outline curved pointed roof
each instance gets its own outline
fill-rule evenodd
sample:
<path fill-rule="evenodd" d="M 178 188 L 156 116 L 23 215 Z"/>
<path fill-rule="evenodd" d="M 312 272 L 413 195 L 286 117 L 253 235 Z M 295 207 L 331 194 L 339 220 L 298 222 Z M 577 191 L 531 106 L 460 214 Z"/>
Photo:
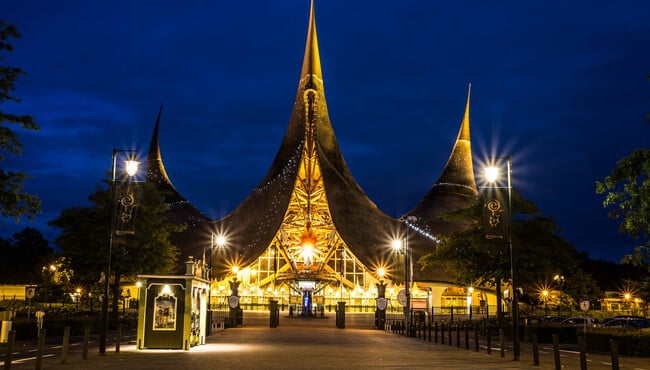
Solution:
<path fill-rule="evenodd" d="M 163 106 L 161 105 L 156 121 L 149 148 L 146 166 L 146 181 L 155 184 L 156 188 L 161 192 L 170 208 L 167 214 L 169 221 L 175 224 L 186 224 L 186 229 L 178 233 L 174 233 L 170 237 L 172 243 L 180 248 L 180 261 L 185 261 L 188 256 L 193 256 L 198 257 L 202 252 L 205 242 L 204 238 L 206 226 L 211 220 L 205 216 L 185 198 L 178 192 L 171 182 L 167 174 L 161 157 L 159 141 L 159 130 L 160 122 Z"/>
<path fill-rule="evenodd" d="M 162 161 L 159 143 L 159 128 L 163 105 L 161 104 L 157 117 L 148 152 L 147 161 L 146 178 L 148 182 L 156 183 L 158 189 L 166 192 L 165 197 L 166 202 L 171 204 L 174 203 L 186 201 L 177 191 L 171 182 L 166 172 L 164 165 Z"/>
<path fill-rule="evenodd" d="M 384 235 L 399 227 L 400 222 L 382 213 L 367 196 L 352 176 L 343 158 L 330 121 L 327 108 L 317 40 L 314 5 L 312 0 L 304 59 L 293 110 L 283 141 L 265 177 L 247 198 L 230 214 L 216 223 L 215 228 L 228 233 L 229 243 L 237 250 L 229 256 L 245 264 L 256 258 L 268 247 L 281 224 L 290 200 L 296 178 L 308 120 L 314 123 L 317 150 L 333 223 L 350 249 L 362 263 L 369 265 L 386 249 L 387 239 Z"/>
<path fill-rule="evenodd" d="M 467 101 L 463 118 L 460 127 L 458 135 L 446 165 L 440 176 L 433 186 L 423 199 L 403 217 L 412 220 L 413 225 L 417 228 L 431 234 L 452 232 L 458 230 L 464 226 L 461 222 L 444 220 L 444 215 L 450 212 L 456 211 L 466 206 L 470 199 L 479 195 L 475 181 L 472 160 L 470 133 L 470 121 L 469 117 L 471 84 L 468 89 Z"/>

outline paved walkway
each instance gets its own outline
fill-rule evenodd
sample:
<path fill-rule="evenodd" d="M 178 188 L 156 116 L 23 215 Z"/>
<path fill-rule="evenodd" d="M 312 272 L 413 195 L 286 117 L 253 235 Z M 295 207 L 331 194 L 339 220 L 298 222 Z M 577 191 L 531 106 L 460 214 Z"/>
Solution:
<path fill-rule="evenodd" d="M 216 332 L 208 338 L 206 345 L 196 346 L 189 351 L 171 350 L 136 350 L 133 344 L 121 346 L 121 352 L 116 355 L 111 347 L 105 356 L 99 356 L 96 346 L 90 350 L 87 361 L 82 359 L 79 347 L 70 350 L 67 363 L 62 364 L 60 355 L 43 358 L 43 369 L 122 369 L 262 369 L 487 369 L 554 369 L 552 353 L 540 355 L 541 366 L 532 366 L 532 354 L 523 352 L 521 361 L 513 361 L 510 353 L 503 359 L 495 349 L 490 356 L 483 347 L 480 352 L 454 346 L 425 341 L 371 329 L 367 326 L 367 319 L 348 315 L 345 329 L 335 329 L 335 318 L 302 319 L 282 317 L 278 328 L 268 328 L 268 315 L 250 315 L 246 312 L 243 327 Z M 35 360 L 30 360 L 12 364 L 12 369 L 35 369 Z M 564 369 L 579 369 L 579 362 L 563 360 Z M 609 367 L 590 364 L 589 369 L 605 369 Z"/>

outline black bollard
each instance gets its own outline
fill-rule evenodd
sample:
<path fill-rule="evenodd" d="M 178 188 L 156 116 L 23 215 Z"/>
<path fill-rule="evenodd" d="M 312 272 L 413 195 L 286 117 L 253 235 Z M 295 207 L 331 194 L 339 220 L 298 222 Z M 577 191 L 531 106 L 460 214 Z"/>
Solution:
<path fill-rule="evenodd" d="M 445 342 L 445 322 L 441 323 L 441 344 L 444 344 Z"/>
<path fill-rule="evenodd" d="M 118 353 L 120 352 L 120 345 L 121 341 L 123 324 L 118 324 L 117 331 L 117 335 L 115 347 L 115 352 Z"/>
<path fill-rule="evenodd" d="M 534 364 L 535 366 L 539 366 L 539 346 L 538 342 L 537 333 L 535 329 L 532 333 L 533 349 L 533 354 Z"/>
<path fill-rule="evenodd" d="M 438 321 L 434 322 L 434 342 L 437 343 L 438 343 Z"/>
<path fill-rule="evenodd" d="M 452 346 L 452 323 L 449 323 L 448 332 L 448 345 L 451 346 Z"/>
<path fill-rule="evenodd" d="M 488 327 L 486 331 L 487 350 L 487 354 L 491 354 L 491 331 L 489 327 Z"/>
<path fill-rule="evenodd" d="M 478 332 L 478 328 L 476 324 L 474 324 L 474 338 L 475 348 L 475 352 L 479 352 L 479 341 Z"/>
<path fill-rule="evenodd" d="M 585 336 L 579 336 L 578 339 L 579 339 L 580 357 L 580 364 L 581 370 L 587 370 L 586 346 L 586 340 Z"/>
<path fill-rule="evenodd" d="M 559 339 L 558 334 L 552 334 L 553 346 L 554 351 L 554 355 L 555 369 L 557 370 L 561 370 L 561 365 L 559 347 Z"/>
<path fill-rule="evenodd" d="M 505 357 L 505 337 L 503 329 L 499 329 L 500 350 L 500 357 Z"/>
<path fill-rule="evenodd" d="M 456 324 L 456 345 L 459 349 L 460 347 L 460 327 L 458 321 Z"/>
<path fill-rule="evenodd" d="M 469 336 L 468 325 L 466 322 L 464 326 L 465 336 L 465 349 L 469 349 Z"/>
<path fill-rule="evenodd" d="M 612 370 L 619 370 L 619 366 L 618 345 L 616 341 L 617 340 L 612 339 L 610 339 L 610 350 L 611 354 Z"/>

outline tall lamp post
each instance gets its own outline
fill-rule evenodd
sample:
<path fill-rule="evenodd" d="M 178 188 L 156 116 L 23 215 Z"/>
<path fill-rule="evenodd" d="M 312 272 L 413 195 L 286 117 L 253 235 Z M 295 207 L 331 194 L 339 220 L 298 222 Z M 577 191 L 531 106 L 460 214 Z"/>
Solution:
<path fill-rule="evenodd" d="M 208 320 L 206 320 L 208 327 L 206 332 L 209 336 L 212 332 L 212 273 L 213 269 L 212 260 L 212 255 L 214 252 L 214 246 L 217 245 L 220 249 L 224 246 L 226 241 L 224 236 L 215 234 L 213 231 L 211 234 L 210 248 L 209 261 L 209 272 L 207 276 L 210 282 L 210 286 L 208 292 Z"/>
<path fill-rule="evenodd" d="M 410 295 L 411 275 L 410 271 L 411 258 L 410 251 L 408 243 L 408 225 L 406 225 L 407 229 L 404 239 L 396 239 L 392 241 L 392 246 L 394 250 L 398 251 L 402 251 L 404 255 L 405 273 L 404 282 L 405 280 L 405 301 L 404 310 L 406 331 L 406 335 L 411 336 L 411 299 Z"/>
<path fill-rule="evenodd" d="M 518 361 L 520 357 L 519 322 L 518 292 L 517 283 L 515 256 L 513 245 L 512 234 L 514 216 L 512 213 L 512 161 L 511 156 L 498 159 L 506 161 L 507 178 L 508 208 L 508 220 L 507 235 L 510 258 L 510 270 L 512 285 L 512 318 L 513 340 L 513 350 L 514 360 Z M 499 167 L 487 167 L 484 172 L 489 183 L 496 185 L 499 175 Z M 493 187 L 498 188 L 498 186 Z"/>
<path fill-rule="evenodd" d="M 112 156 L 111 178 L 110 187 L 110 201 L 109 214 L 110 222 L 109 241 L 108 254 L 104 284 L 101 315 L 102 323 L 100 330 L 99 347 L 99 351 L 100 355 L 105 354 L 106 348 L 106 340 L 109 323 L 108 310 L 108 306 L 110 286 L 111 262 L 112 255 L 113 239 L 115 232 L 114 208 L 115 206 L 115 187 L 117 168 L 117 157 L 121 152 L 128 157 L 124 162 L 124 169 L 129 181 L 132 181 L 138 170 L 139 164 L 136 158 L 136 150 L 129 150 L 113 149 Z M 120 199 L 120 202 L 129 201 L 133 199 Z"/>

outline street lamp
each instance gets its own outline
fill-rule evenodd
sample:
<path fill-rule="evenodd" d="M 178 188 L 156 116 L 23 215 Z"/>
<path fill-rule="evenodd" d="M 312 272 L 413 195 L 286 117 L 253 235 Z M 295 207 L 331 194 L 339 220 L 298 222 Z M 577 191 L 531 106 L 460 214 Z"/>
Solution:
<path fill-rule="evenodd" d="M 512 317 L 513 339 L 513 350 L 514 360 L 518 362 L 520 355 L 519 328 L 518 292 L 516 276 L 515 259 L 512 236 L 512 232 L 514 220 L 514 216 L 512 213 L 512 160 L 511 155 L 500 159 L 506 161 L 507 168 L 506 168 L 508 199 L 508 243 L 510 258 L 510 263 L 512 287 Z M 494 166 L 485 168 L 485 175 L 488 182 L 495 185 L 499 177 L 499 168 Z"/>
<path fill-rule="evenodd" d="M 562 308 L 564 295 L 563 294 L 563 288 L 565 283 L 565 279 L 563 275 L 555 275 L 553 279 L 557 284 L 559 288 L 559 295 L 558 312 L 558 316 L 560 316 L 560 312 Z"/>
<path fill-rule="evenodd" d="M 467 303 L 469 314 L 469 321 L 472 321 L 472 305 L 474 288 L 473 287 L 469 287 L 468 290 L 468 294 Z"/>
<path fill-rule="evenodd" d="M 545 289 L 542 292 L 544 302 L 545 306 L 544 305 L 545 311 L 545 316 L 548 316 L 548 309 L 547 304 L 549 291 Z"/>
<path fill-rule="evenodd" d="M 404 309 L 406 332 L 407 337 L 411 335 L 411 303 L 410 290 L 411 280 L 410 269 L 411 259 L 410 252 L 408 244 L 408 232 L 407 232 L 404 239 L 397 239 L 393 240 L 391 244 L 393 249 L 396 251 L 402 251 L 404 255 L 405 275 L 404 279 L 405 285 L 405 302 Z M 408 225 L 407 228 L 408 231 Z"/>
<path fill-rule="evenodd" d="M 76 288 L 75 294 L 76 296 L 77 311 L 79 311 L 79 308 L 81 296 L 81 288 Z"/>
<path fill-rule="evenodd" d="M 100 329 L 99 348 L 100 355 L 104 355 L 106 350 L 106 340 L 109 323 L 108 312 L 108 307 L 110 284 L 111 263 L 112 255 L 113 239 L 115 232 L 114 210 L 115 204 L 115 188 L 117 169 L 117 158 L 120 153 L 124 153 L 127 156 L 124 162 L 124 170 L 129 181 L 132 181 L 138 170 L 139 162 L 136 158 L 136 150 L 129 150 L 113 149 L 112 154 L 112 160 L 110 190 L 110 195 L 109 220 L 110 225 L 108 254 L 103 293 L 101 319 L 102 317 L 102 324 Z M 124 214 L 122 220 L 128 220 L 128 217 L 132 216 L 131 209 L 134 206 L 132 193 L 125 193 L 120 202 L 126 212 Z"/>

